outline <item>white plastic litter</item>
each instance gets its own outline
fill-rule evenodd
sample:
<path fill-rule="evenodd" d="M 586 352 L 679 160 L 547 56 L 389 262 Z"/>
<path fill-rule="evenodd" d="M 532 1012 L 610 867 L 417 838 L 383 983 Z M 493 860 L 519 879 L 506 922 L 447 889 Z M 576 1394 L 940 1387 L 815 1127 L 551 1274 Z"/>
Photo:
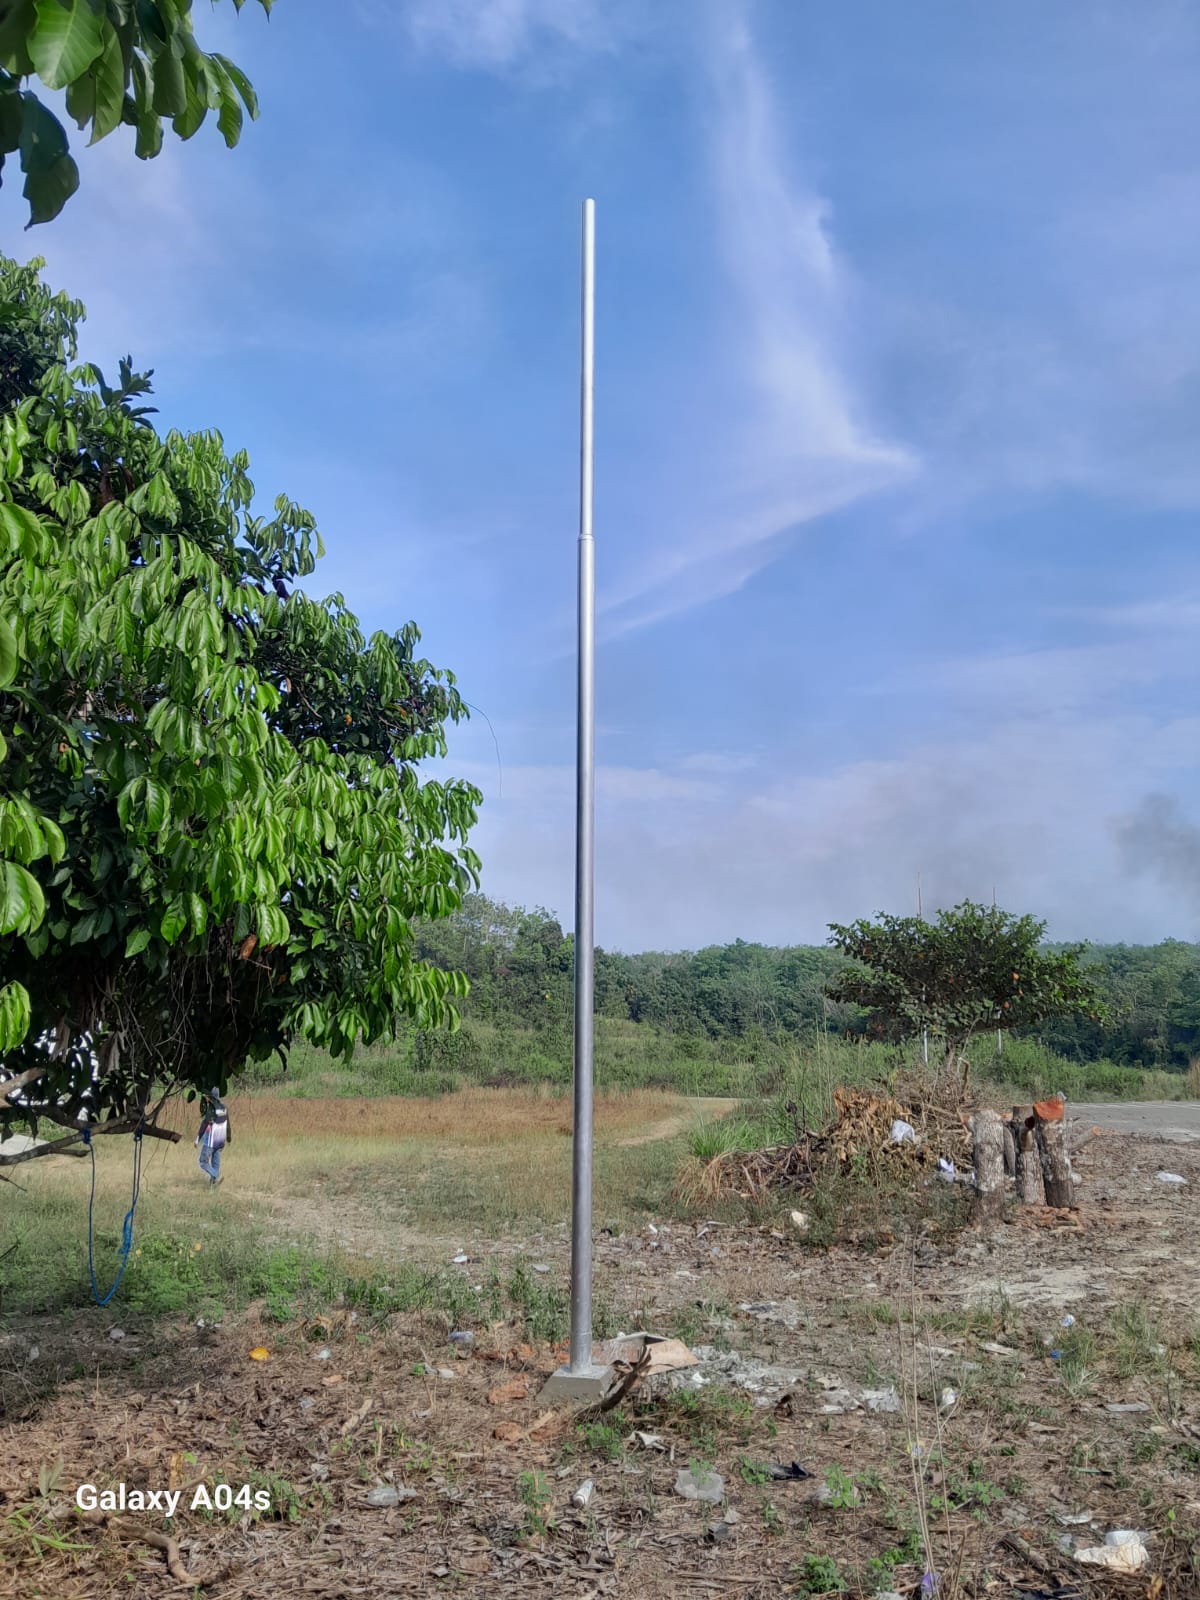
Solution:
<path fill-rule="evenodd" d="M 1105 1544 L 1077 1550 L 1074 1558 L 1083 1564 L 1102 1566 L 1119 1573 L 1130 1575 L 1140 1572 L 1149 1560 L 1149 1554 L 1139 1534 L 1124 1530 L 1117 1530 L 1124 1536 L 1120 1542 L 1114 1543 L 1107 1542 L 1115 1536 L 1107 1535 Z"/>
<path fill-rule="evenodd" d="M 1076 1320 L 1073 1315 L 1068 1313 L 1062 1318 L 1060 1326 L 1064 1328 L 1069 1328 L 1075 1325 Z"/>
<path fill-rule="evenodd" d="M 586 1509 L 592 1500 L 594 1493 L 594 1481 L 588 1478 L 575 1491 L 572 1497 L 574 1505 L 581 1509 Z"/>
<path fill-rule="evenodd" d="M 899 1411 L 901 1406 L 900 1397 L 894 1385 L 880 1389 L 863 1389 L 862 1394 L 863 1401 L 870 1411 L 891 1413 Z"/>
<path fill-rule="evenodd" d="M 939 1410 L 943 1412 L 949 1411 L 956 1404 L 958 1397 L 957 1391 L 950 1387 L 946 1387 L 942 1389 L 939 1399 Z"/>
<path fill-rule="evenodd" d="M 916 1131 L 910 1123 L 902 1119 L 896 1119 L 892 1125 L 890 1136 L 890 1142 L 899 1144 L 916 1142 Z"/>
<path fill-rule="evenodd" d="M 1181 1175 L 1165 1171 L 1160 1171 L 1156 1174 L 1158 1181 L 1166 1184 L 1177 1185 L 1181 1185 L 1186 1184 L 1187 1179 Z"/>
<path fill-rule="evenodd" d="M 953 1161 L 943 1158 L 939 1158 L 939 1174 L 945 1181 L 952 1182 L 956 1179 L 956 1170 Z"/>
<path fill-rule="evenodd" d="M 724 1498 L 725 1489 L 723 1476 L 714 1472 L 682 1470 L 677 1473 L 674 1488 L 676 1494 L 685 1499 L 714 1504 L 719 1504 Z"/>
<path fill-rule="evenodd" d="M 384 1508 L 397 1506 L 401 1501 L 416 1498 L 416 1491 L 409 1488 L 392 1485 L 380 1485 L 370 1491 L 367 1497 L 367 1503 L 372 1506 Z"/>

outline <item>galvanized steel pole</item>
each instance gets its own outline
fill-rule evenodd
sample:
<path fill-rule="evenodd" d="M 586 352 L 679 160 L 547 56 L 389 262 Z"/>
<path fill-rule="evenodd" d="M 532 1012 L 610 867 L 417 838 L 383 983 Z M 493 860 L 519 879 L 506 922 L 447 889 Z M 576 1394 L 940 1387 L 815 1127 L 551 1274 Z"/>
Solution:
<path fill-rule="evenodd" d="M 575 917 L 573 1187 L 570 1374 L 579 1375 L 592 1371 L 593 1030 L 594 998 L 594 648 L 595 595 L 593 522 L 594 274 L 594 202 L 588 198 L 583 205 L 580 522 L 578 548 L 577 795 Z"/>

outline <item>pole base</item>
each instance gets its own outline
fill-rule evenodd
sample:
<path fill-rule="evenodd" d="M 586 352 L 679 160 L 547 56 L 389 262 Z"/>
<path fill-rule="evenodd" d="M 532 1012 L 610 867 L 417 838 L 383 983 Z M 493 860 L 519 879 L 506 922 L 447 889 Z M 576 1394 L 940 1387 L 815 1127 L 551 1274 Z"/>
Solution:
<path fill-rule="evenodd" d="M 558 1369 L 548 1378 L 539 1395 L 539 1400 L 550 1401 L 566 1400 L 581 1401 L 598 1401 L 604 1398 L 617 1381 L 614 1369 L 611 1365 L 595 1365 L 574 1373 L 567 1365 Z"/>

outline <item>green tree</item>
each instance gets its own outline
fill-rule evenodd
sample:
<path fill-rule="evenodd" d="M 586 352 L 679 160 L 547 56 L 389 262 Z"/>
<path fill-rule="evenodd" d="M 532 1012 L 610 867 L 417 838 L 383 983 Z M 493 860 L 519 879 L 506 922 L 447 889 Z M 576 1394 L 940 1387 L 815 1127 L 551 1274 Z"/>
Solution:
<path fill-rule="evenodd" d="M 339 1056 L 392 1030 L 405 1013 L 426 1028 L 453 1024 L 466 979 L 420 960 L 413 925 L 452 913 L 477 878 L 478 861 L 465 842 L 481 796 L 464 782 L 420 781 L 417 763 L 445 752 L 445 724 L 466 714 L 452 678 L 418 656 L 416 627 L 365 639 L 340 596 L 320 602 L 293 585 L 312 572 L 322 547 L 310 514 L 281 495 L 271 516 L 255 515 L 245 453 L 227 454 L 217 432 L 158 435 L 143 402 L 150 383 L 125 360 L 115 386 L 90 366 L 72 367 L 80 307 L 43 286 L 38 263 L 22 268 L 0 256 L 0 868 L 0 1126 L 31 1111 L 74 1128 L 100 1109 L 116 1128 L 142 1119 L 153 1093 L 216 1082 L 301 1035 Z"/>
<path fill-rule="evenodd" d="M 874 922 L 862 919 L 848 926 L 830 924 L 830 941 L 851 963 L 830 981 L 829 997 L 866 1008 L 885 1031 L 897 1037 L 925 1030 L 942 1042 L 948 1066 L 962 1058 L 972 1035 L 1001 1028 L 1031 1028 L 1053 1016 L 1078 1012 L 1098 1013 L 1103 1008 L 1098 987 L 1079 962 L 1087 946 L 1080 944 L 1048 950 L 1040 946 L 1046 923 L 1028 915 L 1018 917 L 992 906 L 966 903 L 939 913 L 934 921 L 882 914 Z"/>
<path fill-rule="evenodd" d="M 160 153 L 165 118 L 181 139 L 191 138 L 212 111 L 228 148 L 239 142 L 244 108 L 253 119 L 259 113 L 254 89 L 242 71 L 223 54 L 202 52 L 195 39 L 191 20 L 192 0 L 0 0 L 0 172 L 7 156 L 17 153 L 24 178 L 23 194 L 29 206 L 29 226 L 54 219 L 79 186 L 79 175 L 62 122 L 24 82 L 34 76 L 49 90 L 66 91 L 66 110 L 81 130 L 90 128 L 92 145 L 125 123 L 136 130 L 135 154 L 145 160 Z M 268 15 L 274 0 L 258 0 Z M 246 0 L 232 0 L 239 12 Z"/>

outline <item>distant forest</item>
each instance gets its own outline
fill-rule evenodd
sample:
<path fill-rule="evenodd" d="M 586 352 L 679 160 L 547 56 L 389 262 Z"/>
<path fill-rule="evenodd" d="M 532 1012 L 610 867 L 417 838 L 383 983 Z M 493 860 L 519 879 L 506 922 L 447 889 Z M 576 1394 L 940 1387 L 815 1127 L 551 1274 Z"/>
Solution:
<path fill-rule="evenodd" d="M 596 949 L 596 1010 L 601 1015 L 651 1025 L 666 1032 L 721 1040 L 783 1035 L 804 1039 L 820 1031 L 852 1038 L 868 1035 L 868 1019 L 857 1008 L 830 1003 L 823 991 L 843 958 L 821 946 L 774 947 L 740 941 L 690 952 L 623 954 Z M 1074 1061 L 1108 1060 L 1124 1066 L 1183 1071 L 1200 1052 L 1200 946 L 1169 939 L 1153 946 L 1093 945 L 1084 959 L 1104 991 L 1110 1015 L 1103 1022 L 1071 1017 L 1019 1032 Z M 463 1015 L 497 1023 L 508 1021 L 557 1032 L 569 1023 L 572 1007 L 573 941 L 550 912 L 509 907 L 477 894 L 451 919 L 421 927 L 419 954 L 438 965 L 466 972 L 472 991 L 462 1005 Z"/>

